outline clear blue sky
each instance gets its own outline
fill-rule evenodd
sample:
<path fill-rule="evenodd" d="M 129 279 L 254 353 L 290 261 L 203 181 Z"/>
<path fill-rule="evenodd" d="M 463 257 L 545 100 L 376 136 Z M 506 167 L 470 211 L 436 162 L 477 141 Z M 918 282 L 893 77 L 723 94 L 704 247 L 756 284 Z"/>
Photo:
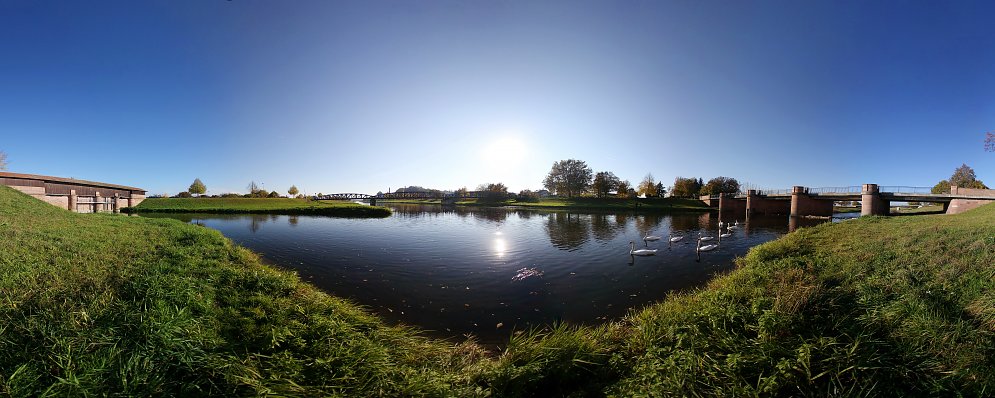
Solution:
<path fill-rule="evenodd" d="M 995 184 L 995 153 L 983 152 L 984 131 L 995 130 L 995 2 L 807 1 L 355 1 L 8 1 L 0 2 L 0 149 L 9 155 L 10 171 L 80 178 L 144 187 L 153 193 L 182 191 L 198 176 L 212 193 L 243 191 L 251 179 L 284 192 L 292 183 L 309 192 L 374 192 L 410 185 L 449 189 L 501 181 L 514 190 L 537 189 L 554 161 L 574 157 L 636 183 L 648 172 L 669 184 L 675 176 L 730 176 L 759 186 L 932 185 L 966 162 L 982 179 Z"/>

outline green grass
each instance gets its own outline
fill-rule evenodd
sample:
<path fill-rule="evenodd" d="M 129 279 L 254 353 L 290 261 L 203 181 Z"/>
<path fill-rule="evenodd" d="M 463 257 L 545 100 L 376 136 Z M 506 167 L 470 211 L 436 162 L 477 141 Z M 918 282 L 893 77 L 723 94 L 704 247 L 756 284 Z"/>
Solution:
<path fill-rule="evenodd" d="M 242 213 L 265 214 L 310 215 L 321 215 L 345 217 L 388 217 L 391 213 L 389 209 L 376 206 L 368 206 L 347 201 L 312 201 L 303 199 L 281 198 L 148 198 L 133 208 L 126 208 L 125 212 L 146 213 L 160 212 L 171 213 Z"/>
<path fill-rule="evenodd" d="M 406 328 L 389 327 L 354 304 L 323 294 L 291 274 L 263 266 L 256 256 L 209 229 L 172 220 L 106 215 L 72 214 L 0 186 L 0 395 L 203 395 L 484 396 L 667 396 L 820 395 L 917 396 L 990 395 L 995 383 L 995 204 L 952 216 L 871 217 L 805 228 L 751 250 L 732 272 L 695 291 L 681 293 L 601 327 L 562 325 L 516 334 L 504 351 L 486 356 L 476 344 L 434 341 Z"/>

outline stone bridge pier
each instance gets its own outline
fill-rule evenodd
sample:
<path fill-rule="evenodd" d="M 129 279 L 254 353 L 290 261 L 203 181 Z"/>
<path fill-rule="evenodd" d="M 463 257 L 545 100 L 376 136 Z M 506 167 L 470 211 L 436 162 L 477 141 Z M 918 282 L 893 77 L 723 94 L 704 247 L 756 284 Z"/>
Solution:
<path fill-rule="evenodd" d="M 801 186 L 794 186 L 792 189 L 790 211 L 792 217 L 804 216 L 827 217 L 832 217 L 833 213 L 833 200 L 819 199 L 809 195 L 808 188 Z"/>
<path fill-rule="evenodd" d="M 863 184 L 861 192 L 861 216 L 874 215 L 888 215 L 890 211 L 890 202 L 882 198 L 878 184 Z"/>

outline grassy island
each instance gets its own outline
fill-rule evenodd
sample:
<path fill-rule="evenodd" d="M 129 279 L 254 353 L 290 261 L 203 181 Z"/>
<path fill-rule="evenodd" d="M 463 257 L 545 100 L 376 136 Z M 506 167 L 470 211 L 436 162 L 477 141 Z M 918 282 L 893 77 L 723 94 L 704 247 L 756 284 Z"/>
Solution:
<path fill-rule="evenodd" d="M 937 396 L 990 394 L 995 384 L 995 204 L 954 216 L 870 217 L 802 229 L 751 250 L 734 271 L 693 292 L 677 294 L 660 303 L 633 312 L 623 320 L 597 327 L 563 325 L 516 335 L 502 352 L 488 353 L 472 342 L 434 341 L 409 328 L 388 326 L 356 305 L 318 291 L 289 272 L 275 270 L 213 230 L 172 220 L 67 212 L 0 185 L 0 394 L 20 396 L 55 395 L 229 395 L 453 396 L 858 395 Z"/>
<path fill-rule="evenodd" d="M 124 212 L 139 213 L 212 213 L 216 214 L 239 213 L 265 214 L 304 215 L 319 215 L 343 217 L 388 217 L 392 212 L 385 207 L 369 206 L 346 201 L 311 201 L 302 199 L 280 198 L 149 198 L 132 208 L 125 208 Z"/>

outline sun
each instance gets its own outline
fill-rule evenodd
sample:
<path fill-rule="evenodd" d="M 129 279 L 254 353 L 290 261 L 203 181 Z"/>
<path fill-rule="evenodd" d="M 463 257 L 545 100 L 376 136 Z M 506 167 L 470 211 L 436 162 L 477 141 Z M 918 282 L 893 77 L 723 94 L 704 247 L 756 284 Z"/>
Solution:
<path fill-rule="evenodd" d="M 482 160 L 490 167 L 500 166 L 509 167 L 513 167 L 525 159 L 528 149 L 527 145 L 518 136 L 506 135 L 493 140 L 484 146 L 481 155 Z"/>

